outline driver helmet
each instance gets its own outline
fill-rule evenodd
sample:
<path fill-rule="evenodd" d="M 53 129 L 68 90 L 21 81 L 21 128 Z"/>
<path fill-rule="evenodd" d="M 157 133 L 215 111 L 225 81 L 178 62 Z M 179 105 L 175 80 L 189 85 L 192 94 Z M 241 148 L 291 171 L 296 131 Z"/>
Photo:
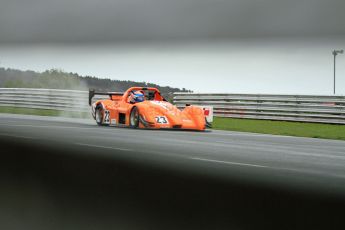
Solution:
<path fill-rule="evenodd" d="M 143 92 L 139 91 L 134 91 L 136 92 L 131 91 L 130 96 L 130 101 L 131 103 L 142 102 L 145 100 Z"/>

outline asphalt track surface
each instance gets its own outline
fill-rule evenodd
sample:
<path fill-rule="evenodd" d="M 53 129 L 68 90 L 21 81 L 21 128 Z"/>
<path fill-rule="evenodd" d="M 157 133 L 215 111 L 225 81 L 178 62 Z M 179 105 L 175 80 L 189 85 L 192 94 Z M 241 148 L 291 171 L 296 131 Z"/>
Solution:
<path fill-rule="evenodd" d="M 286 229 L 297 228 L 305 219 L 305 212 L 318 208 L 321 213 L 322 205 L 337 204 L 342 208 L 345 197 L 345 142 L 341 141 L 233 132 L 209 130 L 201 132 L 166 130 L 146 130 L 112 127 L 99 127 L 91 120 L 4 114 L 0 114 L 0 137 L 5 147 L 7 142 L 14 142 L 6 149 L 20 148 L 20 154 L 6 160 L 12 163 L 23 157 L 39 168 L 41 164 L 39 158 L 48 158 L 50 150 L 59 154 L 52 159 L 57 159 L 73 155 L 73 173 L 77 175 L 79 166 L 81 171 L 95 167 L 92 174 L 85 174 L 95 184 L 100 183 L 96 173 L 104 166 L 92 166 L 92 162 L 82 164 L 83 160 L 74 160 L 80 158 L 101 159 L 105 162 L 121 162 L 121 165 L 126 165 L 126 171 L 136 170 L 132 183 L 137 185 L 141 180 L 150 179 L 146 186 L 152 186 L 147 193 L 154 193 L 149 200 L 162 199 L 152 197 L 163 196 L 155 194 L 156 183 L 165 184 L 165 188 L 172 186 L 176 188 L 176 195 L 172 191 L 165 193 L 175 197 L 175 201 L 186 202 L 197 197 L 189 206 L 200 205 L 208 195 L 212 194 L 216 206 L 204 204 L 206 208 L 211 207 L 217 209 L 218 205 L 231 203 L 233 207 L 239 209 L 233 216 L 239 215 L 234 220 L 243 219 L 248 207 L 260 210 L 267 207 L 263 204 L 273 200 L 277 206 L 293 209 L 310 199 L 296 218 L 287 217 L 283 219 L 290 223 Z M 162 218 L 163 222 L 154 226 L 150 225 L 149 229 L 161 228 L 182 229 L 181 225 L 163 225 L 171 220 Z M 55 168 L 55 163 L 45 163 L 50 169 L 45 168 L 38 172 L 55 175 L 60 166 Z M 214 220 L 202 226 L 194 224 L 199 221 L 195 216 L 188 229 L 216 226 Z M 254 226 L 243 220 L 233 223 L 237 229 L 250 229 Z M 224 218 L 218 217 L 217 222 L 217 229 L 228 229 L 229 225 L 225 225 Z M 76 184 L 72 192 L 84 186 L 89 187 L 89 181 L 78 185 L 79 177 L 72 182 Z M 22 176 L 8 165 L 8 169 L 14 176 L 9 176 L 8 181 Z M 139 178 L 138 174 L 146 175 L 144 171 L 138 170 L 141 166 L 156 172 Z M 263 219 L 256 211 L 247 217 L 252 220 Z M 28 158 L 31 152 L 40 152 L 40 148 L 43 152 L 33 160 Z M 24 160 L 19 165 L 26 170 L 33 171 Z M 185 184 L 181 185 L 181 179 L 185 175 L 193 175 L 193 180 L 183 179 Z M 126 229 L 140 229 L 137 224 L 133 226 L 123 223 Z M 336 214 L 330 221 L 334 224 L 340 219 Z M 339 229 L 338 225 L 326 225 L 327 229 Z M 114 226 L 104 221 L 95 226 Z M 176 173 L 178 179 L 162 175 Z M 70 223 L 78 224 L 86 229 L 92 225 L 81 225 L 70 220 Z M 312 223 L 315 216 L 307 219 L 306 223 Z M 275 211 L 270 210 L 266 215 L 274 216 Z M 286 194 L 281 198 L 272 198 L 278 194 Z M 218 188 L 217 193 L 209 188 L 213 186 Z M 65 219 L 62 226 L 56 225 L 67 229 Z M 238 196 L 234 200 L 226 196 Z M 7 167 L 4 159 L 2 168 Z M 71 164 L 71 160 L 66 161 L 66 165 Z M 53 188 L 61 188 L 54 183 Z M 226 189 L 229 184 L 236 185 Z M 107 173 L 113 173 L 109 167 Z M 108 182 L 101 186 L 110 186 Z M 280 225 L 279 229 L 284 229 L 284 225 Z M 182 208 L 177 206 L 171 210 Z M 12 187 L 6 184 L 10 191 Z M 253 207 L 244 200 L 252 203 Z M 289 211 L 277 210 L 284 213 Z M 241 211 L 242 206 L 247 208 Z M 73 229 L 75 225 L 68 226 Z M 126 186 L 127 182 L 121 181 Z M 102 178 L 108 176 L 102 174 Z M 180 222 L 176 219 L 175 224 Z"/>
<path fill-rule="evenodd" d="M 70 144 L 81 149 L 89 148 L 97 150 L 98 154 L 109 154 L 109 150 L 113 150 L 117 153 L 106 157 L 111 157 L 139 161 L 145 164 L 157 164 L 163 167 L 172 167 L 199 170 L 203 173 L 254 181 L 261 183 L 275 184 L 277 186 L 294 186 L 302 188 L 318 189 L 330 192 L 345 193 L 345 141 L 328 140 L 267 135 L 237 132 L 216 131 L 196 132 L 186 131 L 140 130 L 112 127 L 99 127 L 92 120 L 88 120 L 11 115 L 0 115 L 1 136 L 28 139 L 41 142 L 51 142 L 57 145 L 63 145 Z"/>

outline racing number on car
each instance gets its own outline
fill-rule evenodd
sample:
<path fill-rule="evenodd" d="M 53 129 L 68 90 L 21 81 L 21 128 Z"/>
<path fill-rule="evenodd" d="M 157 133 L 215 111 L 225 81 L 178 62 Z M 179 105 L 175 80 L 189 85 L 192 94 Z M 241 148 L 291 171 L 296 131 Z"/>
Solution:
<path fill-rule="evenodd" d="M 164 116 L 159 116 L 157 117 L 156 118 L 156 122 L 160 124 L 168 124 L 167 118 Z"/>
<path fill-rule="evenodd" d="M 107 110 L 105 110 L 104 115 L 104 123 L 110 123 L 110 112 Z"/>

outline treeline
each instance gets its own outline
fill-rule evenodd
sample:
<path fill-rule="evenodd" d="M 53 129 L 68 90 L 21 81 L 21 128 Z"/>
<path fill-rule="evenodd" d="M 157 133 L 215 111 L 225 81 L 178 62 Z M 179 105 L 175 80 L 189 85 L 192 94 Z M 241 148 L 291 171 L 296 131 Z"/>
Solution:
<path fill-rule="evenodd" d="M 61 89 L 83 90 L 87 90 L 90 88 L 102 91 L 111 91 L 122 92 L 133 86 L 152 87 L 159 88 L 164 96 L 170 98 L 173 92 L 192 92 L 184 88 L 180 89 L 167 86 L 160 86 L 156 84 L 144 82 L 126 81 L 120 80 L 102 79 L 90 76 L 81 76 L 76 73 L 69 73 L 55 69 L 48 70 L 41 73 L 33 71 L 20 71 L 22 70 L 0 68 L 0 87 L 5 88 L 38 88 Z"/>

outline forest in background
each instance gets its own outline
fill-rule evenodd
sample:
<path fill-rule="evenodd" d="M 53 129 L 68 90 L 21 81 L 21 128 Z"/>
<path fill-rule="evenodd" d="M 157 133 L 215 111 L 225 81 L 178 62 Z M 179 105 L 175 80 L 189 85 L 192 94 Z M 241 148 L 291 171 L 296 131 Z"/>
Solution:
<path fill-rule="evenodd" d="M 70 73 L 56 69 L 47 70 L 41 73 L 29 70 L 25 71 L 7 68 L 0 68 L 0 88 L 37 88 L 58 89 L 87 90 L 90 88 L 99 91 L 108 91 L 123 92 L 132 86 L 157 87 L 166 98 L 171 98 L 174 92 L 192 92 L 184 88 L 175 88 L 167 86 L 161 86 L 153 83 L 132 81 L 128 80 L 119 80 L 103 79 L 92 76 L 81 76 L 76 73 Z"/>

